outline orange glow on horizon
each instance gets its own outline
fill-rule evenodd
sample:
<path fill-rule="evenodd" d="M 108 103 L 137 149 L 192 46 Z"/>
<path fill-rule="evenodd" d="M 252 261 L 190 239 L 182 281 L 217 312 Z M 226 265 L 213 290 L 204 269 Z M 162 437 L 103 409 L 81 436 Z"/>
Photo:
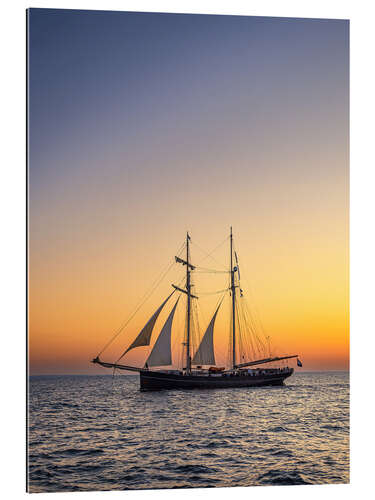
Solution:
<path fill-rule="evenodd" d="M 106 370 L 89 363 L 134 309 L 137 303 L 149 286 L 156 262 L 166 263 L 165 255 L 151 253 L 148 260 L 144 249 L 140 254 L 134 253 L 107 259 L 102 255 L 91 261 L 67 260 L 72 264 L 65 269 L 59 266 L 59 258 L 51 264 L 53 271 L 36 277 L 36 270 L 31 267 L 30 282 L 30 374 L 67 373 L 110 373 Z M 271 251 L 253 252 L 238 247 L 242 278 L 241 285 L 254 314 L 258 309 L 266 334 L 271 336 L 271 352 L 276 355 L 299 354 L 303 362 L 303 370 L 349 369 L 349 335 L 348 272 L 345 252 L 341 252 L 341 258 L 330 259 L 336 252 L 317 248 L 308 255 L 299 249 L 292 255 L 280 254 L 274 244 Z M 169 291 L 171 284 L 184 276 L 182 268 L 175 264 L 174 271 L 163 282 L 121 335 L 101 356 L 105 360 L 114 361 L 131 342 Z M 217 319 L 215 333 L 215 347 L 217 363 L 223 365 L 227 359 L 229 336 L 229 304 L 225 300 Z M 179 365 L 185 313 L 182 300 L 176 313 L 173 331 L 174 364 Z M 225 288 L 227 275 L 196 275 L 196 289 L 206 291 Z M 200 330 L 203 334 L 219 296 L 207 297 L 200 297 Z M 124 363 L 142 366 L 150 348 L 136 348 L 123 359 Z M 152 339 L 152 345 L 172 304 L 172 300 L 157 322 Z M 224 243 L 216 260 L 224 266 L 228 258 L 228 250 Z M 214 261 L 208 261 L 200 254 L 204 267 L 218 268 Z M 119 264 L 123 266 L 123 274 L 115 272 Z M 252 280 L 248 280 L 247 268 L 251 269 Z M 124 262 L 131 262 L 125 269 Z"/>

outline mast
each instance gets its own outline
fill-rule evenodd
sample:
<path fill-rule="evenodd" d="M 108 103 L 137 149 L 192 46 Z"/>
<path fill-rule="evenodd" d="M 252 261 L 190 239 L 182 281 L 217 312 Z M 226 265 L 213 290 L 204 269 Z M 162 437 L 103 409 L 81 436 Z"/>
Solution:
<path fill-rule="evenodd" d="M 190 237 L 187 231 L 186 244 L 186 279 L 187 301 L 187 328 L 186 351 L 186 373 L 189 375 L 191 372 L 191 366 L 190 345 L 191 316 L 191 278 L 190 274 L 191 272 L 189 260 L 190 255 L 189 254 L 189 245 Z"/>
<path fill-rule="evenodd" d="M 231 283 L 232 309 L 232 369 L 235 369 L 236 365 L 236 344 L 235 337 L 236 333 L 235 310 L 235 286 L 234 273 L 235 271 L 233 267 L 233 241 L 232 226 L 230 229 L 230 261 Z"/>

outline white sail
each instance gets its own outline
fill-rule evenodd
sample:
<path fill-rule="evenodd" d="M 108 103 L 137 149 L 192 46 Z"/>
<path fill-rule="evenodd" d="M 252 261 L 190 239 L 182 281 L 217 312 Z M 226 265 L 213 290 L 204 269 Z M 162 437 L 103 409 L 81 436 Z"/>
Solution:
<path fill-rule="evenodd" d="M 120 357 L 119 360 L 129 351 L 134 348 L 142 346 L 146 346 L 150 344 L 152 332 L 158 317 L 161 311 L 167 302 L 174 292 L 172 292 L 156 311 L 148 321 L 136 338 L 133 342 L 123 353 Z"/>
<path fill-rule="evenodd" d="M 197 365 L 216 365 L 215 361 L 214 348 L 213 338 L 214 326 L 217 314 L 221 304 L 221 301 L 209 324 L 200 344 L 198 349 L 193 357 L 192 364 Z"/>
<path fill-rule="evenodd" d="M 161 331 L 147 360 L 145 365 L 150 366 L 167 366 L 172 364 L 171 347 L 171 332 L 173 320 L 175 312 L 179 299 L 178 298 Z"/>

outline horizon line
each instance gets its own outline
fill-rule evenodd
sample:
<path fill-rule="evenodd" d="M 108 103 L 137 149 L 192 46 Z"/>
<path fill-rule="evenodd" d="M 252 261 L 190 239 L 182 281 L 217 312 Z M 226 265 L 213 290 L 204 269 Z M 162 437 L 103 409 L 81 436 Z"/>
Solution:
<path fill-rule="evenodd" d="M 83 373 L 67 373 L 63 374 L 59 373 L 54 374 L 53 372 L 49 374 L 28 374 L 27 377 L 41 377 L 46 376 L 44 377 L 53 376 L 111 376 L 112 378 L 113 374 L 111 373 L 98 373 L 94 374 L 88 373 L 87 374 Z M 303 370 L 296 372 L 296 370 L 293 374 L 303 373 L 336 372 L 350 372 L 350 369 L 346 369 L 342 370 L 338 369 L 328 369 L 324 370 L 318 369 L 320 370 Z M 130 372 L 127 374 L 117 374 L 117 376 L 126 375 L 137 376 Z"/>

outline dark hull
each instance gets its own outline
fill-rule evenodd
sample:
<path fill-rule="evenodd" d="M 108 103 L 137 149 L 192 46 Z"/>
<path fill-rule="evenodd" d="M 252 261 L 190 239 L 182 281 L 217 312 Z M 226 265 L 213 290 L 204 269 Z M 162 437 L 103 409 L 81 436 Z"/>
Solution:
<path fill-rule="evenodd" d="M 144 371 L 140 372 L 140 391 L 153 391 L 171 389 L 213 389 L 245 387 L 274 386 L 278 386 L 283 385 L 284 381 L 287 377 L 291 376 L 294 370 L 291 368 L 279 373 L 269 373 L 253 375 L 230 376 L 186 375 L 173 374 L 157 371 Z"/>

